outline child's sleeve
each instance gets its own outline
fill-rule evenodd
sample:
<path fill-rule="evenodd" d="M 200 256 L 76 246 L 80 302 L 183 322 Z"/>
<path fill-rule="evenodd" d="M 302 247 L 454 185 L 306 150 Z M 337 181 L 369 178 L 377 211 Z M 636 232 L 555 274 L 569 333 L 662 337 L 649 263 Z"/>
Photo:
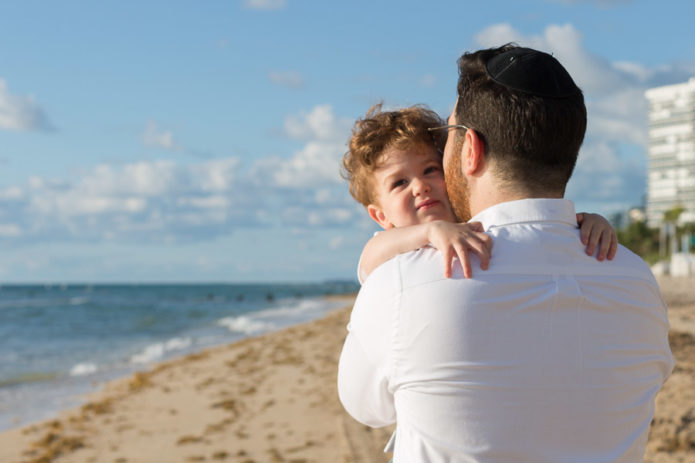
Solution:
<path fill-rule="evenodd" d="M 364 284 L 364 282 L 368 276 L 368 274 L 363 270 L 362 265 L 362 260 L 364 253 L 364 247 L 363 250 L 361 254 L 358 262 L 357 271 L 357 275 L 360 285 Z M 381 232 L 377 231 L 372 235 L 375 236 L 377 235 Z"/>

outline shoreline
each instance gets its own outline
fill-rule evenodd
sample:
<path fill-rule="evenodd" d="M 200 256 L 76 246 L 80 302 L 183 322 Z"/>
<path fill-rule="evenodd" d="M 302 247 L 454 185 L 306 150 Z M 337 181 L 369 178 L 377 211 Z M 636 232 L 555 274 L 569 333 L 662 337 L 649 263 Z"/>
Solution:
<path fill-rule="evenodd" d="M 352 304 L 329 312 L 322 318 L 162 362 L 149 370 L 109 382 L 99 391 L 88 395 L 85 405 L 60 412 L 55 418 L 0 433 L 0 461 L 5 463 L 86 462 L 157 462 L 166 454 L 166 462 L 215 461 L 266 462 L 271 461 L 329 461 L 340 455 L 339 461 L 389 461 L 381 451 L 390 434 L 385 430 L 367 431 L 345 414 L 335 392 L 338 358 Z"/>
<path fill-rule="evenodd" d="M 67 354 L 61 356 L 60 362 L 42 365 L 46 373 L 11 376 L 0 390 L 0 433 L 49 419 L 64 410 L 81 406 L 84 402 L 84 398 L 98 391 L 110 382 L 155 368 L 158 364 L 216 347 L 280 330 L 289 326 L 320 318 L 326 313 L 345 304 L 354 299 L 355 293 L 311 295 L 305 297 L 285 297 L 273 300 L 259 310 L 231 312 L 212 317 L 207 326 L 199 327 L 148 339 L 137 339 L 132 343 L 117 345 L 113 353 L 104 355 L 104 350 L 82 356 L 79 360 L 62 362 L 71 356 Z"/>
<path fill-rule="evenodd" d="M 345 306 L 326 313 L 322 318 L 162 362 L 148 370 L 106 383 L 100 391 L 88 395 L 84 405 L 63 411 L 54 418 L 0 433 L 0 461 L 4 463 L 75 463 L 228 462 L 250 463 L 279 462 L 388 462 L 391 455 L 382 452 L 393 428 L 371 429 L 356 422 L 345 413 L 338 399 L 336 387 L 337 361 L 345 336 L 354 295 L 342 296 Z M 650 463 L 687 463 L 695 458 L 695 311 L 695 291 L 690 290 L 689 281 L 659 281 L 667 301 L 672 329 L 670 339 L 677 367 L 657 397 L 656 411 L 644 461 Z"/>

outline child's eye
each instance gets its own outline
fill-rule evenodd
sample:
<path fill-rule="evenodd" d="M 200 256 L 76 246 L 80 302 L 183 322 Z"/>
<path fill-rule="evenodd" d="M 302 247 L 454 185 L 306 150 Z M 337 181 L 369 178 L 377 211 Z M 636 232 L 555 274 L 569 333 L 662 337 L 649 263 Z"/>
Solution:
<path fill-rule="evenodd" d="M 441 171 L 441 168 L 438 166 L 436 166 L 432 165 L 434 166 L 429 166 L 426 168 L 425 169 L 424 174 L 428 174 Z"/>
<path fill-rule="evenodd" d="M 406 183 L 407 183 L 405 179 L 398 179 L 391 184 L 391 188 L 392 190 L 399 187 L 406 185 Z"/>

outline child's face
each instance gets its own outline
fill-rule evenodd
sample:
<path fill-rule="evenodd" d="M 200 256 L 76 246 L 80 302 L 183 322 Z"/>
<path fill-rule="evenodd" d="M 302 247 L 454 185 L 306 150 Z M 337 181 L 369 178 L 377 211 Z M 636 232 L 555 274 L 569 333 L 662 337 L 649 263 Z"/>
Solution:
<path fill-rule="evenodd" d="M 371 217 L 384 228 L 401 227 L 437 220 L 456 221 L 447 196 L 440 154 L 431 146 L 415 146 L 404 150 L 390 149 L 384 153 L 380 166 L 373 173 L 374 188 L 379 205 L 368 205 L 368 211 Z"/>

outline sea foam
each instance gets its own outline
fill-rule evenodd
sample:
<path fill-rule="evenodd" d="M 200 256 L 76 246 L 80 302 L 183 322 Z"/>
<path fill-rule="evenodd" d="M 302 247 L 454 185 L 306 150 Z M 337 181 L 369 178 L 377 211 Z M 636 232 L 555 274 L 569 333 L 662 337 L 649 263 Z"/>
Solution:
<path fill-rule="evenodd" d="M 226 317 L 218 320 L 217 324 L 226 327 L 230 332 L 241 333 L 247 335 L 253 335 L 272 330 L 274 326 L 272 323 L 260 321 L 249 316 L 240 316 L 236 317 Z"/>
<path fill-rule="evenodd" d="M 83 376 L 92 374 L 98 372 L 98 366 L 93 363 L 84 362 L 86 363 L 79 363 L 73 366 L 69 372 L 70 376 Z"/>
<path fill-rule="evenodd" d="M 280 301 L 278 306 L 236 316 L 228 316 L 217 321 L 217 325 L 226 327 L 231 332 L 250 336 L 264 333 L 316 318 L 329 309 L 336 305 L 323 299 L 303 299 L 298 301 L 292 300 Z"/>
<path fill-rule="evenodd" d="M 160 359 L 167 353 L 173 351 L 187 349 L 192 343 L 191 337 L 182 338 L 179 337 L 170 339 L 165 342 L 155 343 L 147 346 L 140 352 L 130 357 L 130 363 L 142 364 L 149 363 Z"/>

